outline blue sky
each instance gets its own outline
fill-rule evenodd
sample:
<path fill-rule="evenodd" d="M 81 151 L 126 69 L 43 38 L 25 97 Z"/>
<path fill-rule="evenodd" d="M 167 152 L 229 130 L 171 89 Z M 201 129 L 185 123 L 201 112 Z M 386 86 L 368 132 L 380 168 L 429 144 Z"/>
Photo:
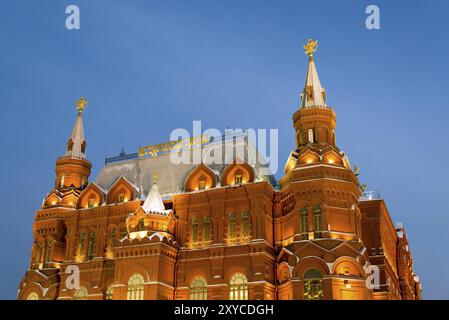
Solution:
<path fill-rule="evenodd" d="M 449 4 L 446 0 L 420 1 L 168 1 L 80 1 L 44 0 L 38 1 L 0 0 L 0 90 L 2 123 L 0 127 L 2 208 L 1 213 L 0 298 L 15 298 L 19 282 L 29 263 L 34 213 L 53 184 L 55 159 L 62 155 L 76 115 L 73 102 L 83 94 L 90 102 L 84 118 L 88 157 L 93 163 L 93 179 L 104 162 L 104 157 L 118 154 L 123 145 L 127 152 L 135 152 L 139 146 L 167 141 L 173 128 L 192 128 L 192 120 L 201 120 L 206 128 L 279 128 L 279 159 L 281 168 L 295 144 L 291 116 L 298 107 L 308 61 L 301 47 L 309 37 L 319 39 L 319 48 L 315 58 L 321 82 L 326 89 L 328 102 L 337 112 L 337 144 L 361 170 L 360 180 L 368 185 L 368 190 L 378 190 L 386 201 L 392 218 L 405 224 L 411 244 L 416 270 L 422 281 L 425 298 L 449 299 L 449 285 L 447 244 L 449 240 L 449 200 L 447 162 L 449 155 L 447 140 L 449 136 L 447 93 L 449 89 Z M 81 9 L 81 30 L 70 31 L 65 28 L 65 7 L 76 3 Z M 365 9 L 368 4 L 377 4 L 381 11 L 381 29 L 369 31 L 365 27 Z"/>

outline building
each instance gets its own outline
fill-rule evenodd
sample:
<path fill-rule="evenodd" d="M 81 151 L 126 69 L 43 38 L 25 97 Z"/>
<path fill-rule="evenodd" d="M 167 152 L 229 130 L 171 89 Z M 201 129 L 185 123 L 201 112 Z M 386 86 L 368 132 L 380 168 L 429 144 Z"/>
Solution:
<path fill-rule="evenodd" d="M 148 299 L 265 299 L 269 300 L 328 299 L 421 299 L 421 286 L 413 268 L 407 237 L 403 226 L 395 227 L 384 201 L 375 193 L 364 192 L 364 187 L 359 184 L 357 169 L 352 170 L 347 157 L 336 145 L 336 114 L 326 101 L 326 94 L 320 83 L 313 56 L 317 43 L 310 40 L 304 48 L 309 57 L 307 74 L 300 107 L 293 115 L 293 124 L 296 134 L 296 147 L 287 160 L 283 177 L 278 181 L 259 166 L 250 164 L 248 159 L 227 159 L 226 164 L 208 163 L 174 165 L 168 155 L 185 147 L 192 152 L 198 148 L 213 149 L 222 148 L 225 142 L 202 136 L 185 141 L 178 141 L 142 148 L 135 154 L 128 155 L 123 152 L 117 157 L 107 159 L 95 182 L 89 182 L 91 164 L 86 158 L 86 142 L 83 131 L 82 113 L 87 103 L 82 97 L 77 103 L 78 115 L 64 155 L 56 161 L 56 177 L 54 189 L 49 192 L 35 216 L 34 239 L 29 267 L 19 286 L 18 299 L 127 299 L 131 300 Z M 231 139 L 234 148 L 243 147 L 249 155 L 258 153 L 249 142 L 234 135 Z M 73 278 L 73 270 L 79 270 L 79 286 Z"/>

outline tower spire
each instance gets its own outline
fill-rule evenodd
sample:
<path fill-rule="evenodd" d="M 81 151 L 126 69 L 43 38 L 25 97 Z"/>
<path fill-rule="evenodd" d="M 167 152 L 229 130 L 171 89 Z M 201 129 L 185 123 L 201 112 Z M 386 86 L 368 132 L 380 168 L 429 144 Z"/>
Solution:
<path fill-rule="evenodd" d="M 314 41 L 311 39 L 309 39 L 306 45 L 303 46 L 305 52 L 309 57 L 308 69 L 307 71 L 304 89 L 301 95 L 301 108 L 322 107 L 327 107 L 326 102 L 325 90 L 322 87 L 318 75 L 313 57 L 313 56 L 317 49 L 318 41 Z"/>
<path fill-rule="evenodd" d="M 70 157 L 84 159 L 86 158 L 85 150 L 86 148 L 86 143 L 84 135 L 82 113 L 87 106 L 89 102 L 82 96 L 76 103 L 76 108 L 78 111 L 78 115 L 70 137 L 68 141 L 65 156 Z"/>

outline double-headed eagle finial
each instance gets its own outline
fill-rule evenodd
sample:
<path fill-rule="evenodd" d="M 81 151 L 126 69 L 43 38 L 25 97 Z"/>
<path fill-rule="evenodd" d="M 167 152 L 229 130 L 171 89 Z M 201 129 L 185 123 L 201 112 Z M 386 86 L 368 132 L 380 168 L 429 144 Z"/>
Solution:
<path fill-rule="evenodd" d="M 314 41 L 312 39 L 308 39 L 308 40 L 307 44 L 302 47 L 305 49 L 305 54 L 308 54 L 310 58 L 312 58 L 314 53 L 316 52 L 318 43 L 318 40 Z"/>
<path fill-rule="evenodd" d="M 79 100 L 76 103 L 76 108 L 78 111 L 79 116 L 87 106 L 89 101 L 85 100 L 84 96 L 81 96 Z"/>

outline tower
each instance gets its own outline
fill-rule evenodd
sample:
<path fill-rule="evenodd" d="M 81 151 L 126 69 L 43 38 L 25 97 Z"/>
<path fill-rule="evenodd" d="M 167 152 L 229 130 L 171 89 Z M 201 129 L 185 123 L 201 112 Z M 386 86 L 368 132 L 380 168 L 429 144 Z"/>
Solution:
<path fill-rule="evenodd" d="M 304 88 L 302 92 L 300 108 L 293 115 L 293 123 L 296 134 L 296 150 L 291 153 L 285 168 L 285 175 L 280 179 L 282 211 L 275 213 L 276 221 L 276 243 L 282 244 L 283 249 L 278 266 L 278 278 L 285 283 L 279 287 L 279 299 L 339 299 L 344 298 L 367 299 L 369 294 L 364 283 L 366 276 L 363 269 L 367 259 L 361 239 L 361 216 L 357 201 L 361 193 L 357 177 L 351 170 L 347 157 L 338 148 L 335 143 L 336 116 L 334 110 L 327 105 L 325 91 L 321 86 L 313 56 L 317 47 L 317 41 L 309 40 L 304 49 L 309 58 Z"/>
<path fill-rule="evenodd" d="M 84 134 L 82 114 L 88 103 L 82 96 L 76 103 L 76 107 L 78 111 L 77 119 L 73 128 L 72 133 L 68 140 L 65 155 L 57 159 L 56 164 L 56 174 L 55 189 L 63 192 L 71 190 L 82 191 L 86 185 L 87 186 L 91 168 L 91 163 L 86 158 L 86 142 Z"/>

